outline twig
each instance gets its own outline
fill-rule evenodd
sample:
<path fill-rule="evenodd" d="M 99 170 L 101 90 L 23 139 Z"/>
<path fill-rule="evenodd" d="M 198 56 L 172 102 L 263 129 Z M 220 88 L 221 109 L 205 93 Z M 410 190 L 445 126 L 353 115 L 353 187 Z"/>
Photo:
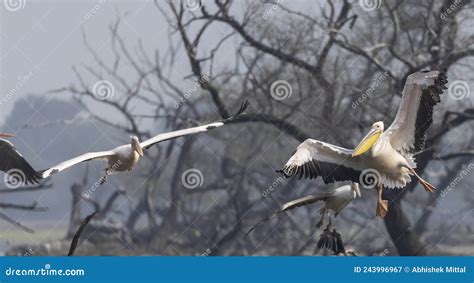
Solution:
<path fill-rule="evenodd" d="M 467 150 L 469 151 L 464 151 L 442 155 L 434 156 L 434 159 L 439 160 L 447 160 L 460 157 L 469 157 L 474 156 L 474 151 L 472 150 Z"/>
<path fill-rule="evenodd" d="M 30 233 L 34 233 L 34 230 L 30 228 L 25 226 L 18 222 L 14 220 L 5 214 L 1 212 L 0 213 L 0 218 L 20 228 L 26 232 Z"/>
<path fill-rule="evenodd" d="M 32 192 L 32 191 L 48 189 L 52 188 L 52 184 L 51 183 L 49 184 L 42 184 L 38 186 L 30 187 L 11 188 L 0 189 L 0 194 L 3 193 L 7 193 L 26 192 Z"/>
<path fill-rule="evenodd" d="M 44 211 L 48 210 L 47 209 L 47 207 L 38 207 L 38 201 L 37 203 L 36 201 L 29 205 L 26 205 L 10 203 L 1 203 L 0 201 L 0 208 L 7 209 L 27 210 Z"/>
<path fill-rule="evenodd" d="M 83 221 L 79 227 L 77 231 L 73 237 L 70 248 L 68 254 L 68 256 L 73 256 L 77 247 L 78 241 L 82 233 L 86 226 L 95 215 L 98 211 L 96 211 L 86 217 Z"/>

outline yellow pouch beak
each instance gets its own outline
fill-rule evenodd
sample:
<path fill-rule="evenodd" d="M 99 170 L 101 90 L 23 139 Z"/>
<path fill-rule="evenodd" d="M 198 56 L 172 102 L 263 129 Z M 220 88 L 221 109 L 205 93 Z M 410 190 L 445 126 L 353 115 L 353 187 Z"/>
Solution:
<path fill-rule="evenodd" d="M 354 150 L 352 154 L 352 157 L 354 157 L 362 154 L 366 152 L 372 148 L 372 147 L 376 142 L 379 138 L 382 132 L 377 130 L 371 130 L 366 136 Z"/>

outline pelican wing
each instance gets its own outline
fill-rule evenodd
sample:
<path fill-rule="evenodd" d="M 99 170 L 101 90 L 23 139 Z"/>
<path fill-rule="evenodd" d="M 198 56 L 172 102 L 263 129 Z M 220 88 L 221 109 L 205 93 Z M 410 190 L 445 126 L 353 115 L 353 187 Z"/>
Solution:
<path fill-rule="evenodd" d="M 432 123 L 433 107 L 440 102 L 440 96 L 446 88 L 447 79 L 444 73 L 437 71 L 429 72 L 418 72 L 408 76 L 402 95 L 402 100 L 399 107 L 394 121 L 384 134 L 388 135 L 390 143 L 394 149 L 410 153 L 415 153 L 423 149 L 425 144 L 426 134 L 428 129 Z"/>
<path fill-rule="evenodd" d="M 107 157 L 109 157 L 115 154 L 115 152 L 113 151 L 102 151 L 100 152 L 91 152 L 83 154 L 68 160 L 62 162 L 50 168 L 43 171 L 42 174 L 42 178 L 46 178 L 52 175 L 53 174 L 60 172 L 73 166 L 79 163 L 91 160 L 103 159 L 107 159 Z"/>
<path fill-rule="evenodd" d="M 349 181 L 358 182 L 361 171 L 366 168 L 363 162 L 362 156 L 351 157 L 352 150 L 347 149 L 312 139 L 308 139 L 299 145 L 296 151 L 286 164 L 281 172 L 287 177 L 296 176 L 301 179 L 302 177 L 310 179 L 321 177 L 326 184 L 338 181 Z"/>
<path fill-rule="evenodd" d="M 333 194 L 333 192 L 329 192 L 325 193 L 318 193 L 306 196 L 286 203 L 279 207 L 274 213 L 269 216 L 264 218 L 254 225 L 248 230 L 247 235 L 251 232 L 258 226 L 266 222 L 277 215 L 283 212 L 314 203 L 318 201 L 324 201 L 328 198 L 327 197 Z"/>
<path fill-rule="evenodd" d="M 158 143 L 164 141 L 172 139 L 183 136 L 190 135 L 207 131 L 215 128 L 220 127 L 234 120 L 238 117 L 245 111 L 249 104 L 249 101 L 244 101 L 241 105 L 240 109 L 238 110 L 236 114 L 228 118 L 221 121 L 216 122 L 200 126 L 190 128 L 171 132 L 159 134 L 151 138 L 140 143 L 140 147 L 147 149 L 153 145 Z"/>
<path fill-rule="evenodd" d="M 329 192 L 325 193 L 318 193 L 309 195 L 292 201 L 290 201 L 284 204 L 278 209 L 274 212 L 274 215 L 303 206 L 307 205 L 312 204 L 318 201 L 323 201 L 333 194 L 333 192 Z"/>
<path fill-rule="evenodd" d="M 18 180 L 26 184 L 30 183 L 35 185 L 41 178 L 41 174 L 32 168 L 32 167 L 16 149 L 13 144 L 6 140 L 0 139 L 0 170 L 11 174 L 14 178 L 18 178 Z"/>
<path fill-rule="evenodd" d="M 144 141 L 140 143 L 141 147 L 147 149 L 153 145 L 158 143 L 164 141 L 172 139 L 183 136 L 190 135 L 198 133 L 203 132 L 222 126 L 226 123 L 222 122 L 216 122 L 209 124 L 190 128 L 161 134 L 156 135 L 156 136 Z"/>

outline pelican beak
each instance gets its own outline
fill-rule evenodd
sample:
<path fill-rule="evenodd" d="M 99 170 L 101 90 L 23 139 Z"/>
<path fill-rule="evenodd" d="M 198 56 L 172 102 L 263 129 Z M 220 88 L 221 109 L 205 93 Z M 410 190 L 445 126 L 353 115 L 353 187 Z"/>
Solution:
<path fill-rule="evenodd" d="M 135 149 L 137 153 L 142 157 L 144 156 L 144 154 L 143 149 L 139 146 Z"/>
<path fill-rule="evenodd" d="M 374 144 L 376 143 L 380 136 L 382 132 L 383 131 L 379 130 L 372 129 L 363 139 L 360 143 L 354 150 L 352 154 L 352 157 L 354 157 L 362 154 L 366 152 L 371 149 Z"/>
<path fill-rule="evenodd" d="M 0 133 L 0 137 L 8 138 L 13 137 L 14 137 L 16 136 L 12 134 L 8 134 Z"/>
<path fill-rule="evenodd" d="M 361 192 L 358 184 L 357 183 L 353 183 L 352 186 L 352 187 L 355 192 L 357 197 L 361 197 Z"/>

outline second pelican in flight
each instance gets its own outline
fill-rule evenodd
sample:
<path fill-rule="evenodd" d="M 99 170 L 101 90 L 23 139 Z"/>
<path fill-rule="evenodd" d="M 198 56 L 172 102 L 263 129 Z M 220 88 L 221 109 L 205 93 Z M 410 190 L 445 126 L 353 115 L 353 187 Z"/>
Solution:
<path fill-rule="evenodd" d="M 269 220 L 279 214 L 300 207 L 313 204 L 319 201 L 323 201 L 325 204 L 320 210 L 321 218 L 319 222 L 317 223 L 315 228 L 319 229 L 323 224 L 325 215 L 328 214 L 332 210 L 336 218 L 342 210 L 353 200 L 362 195 L 358 183 L 353 182 L 351 185 L 345 185 L 329 192 L 318 192 L 283 204 L 271 215 L 263 219 L 252 227 L 247 233 L 247 235 L 259 225 Z"/>
<path fill-rule="evenodd" d="M 131 138 L 131 143 L 117 147 L 111 150 L 98 152 L 92 152 L 86 153 L 66 161 L 60 163 L 42 172 L 42 178 L 46 178 L 54 174 L 62 171 L 82 162 L 93 160 L 107 160 L 107 165 L 103 176 L 99 181 L 101 185 L 106 181 L 108 175 L 115 172 L 131 171 L 133 168 L 144 154 L 144 150 L 147 149 L 153 145 L 161 142 L 179 137 L 207 131 L 224 125 L 233 120 L 245 111 L 248 105 L 248 101 L 245 101 L 237 113 L 233 116 L 227 119 L 205 125 L 195 127 L 156 135 L 156 136 L 142 142 L 135 136 Z"/>

